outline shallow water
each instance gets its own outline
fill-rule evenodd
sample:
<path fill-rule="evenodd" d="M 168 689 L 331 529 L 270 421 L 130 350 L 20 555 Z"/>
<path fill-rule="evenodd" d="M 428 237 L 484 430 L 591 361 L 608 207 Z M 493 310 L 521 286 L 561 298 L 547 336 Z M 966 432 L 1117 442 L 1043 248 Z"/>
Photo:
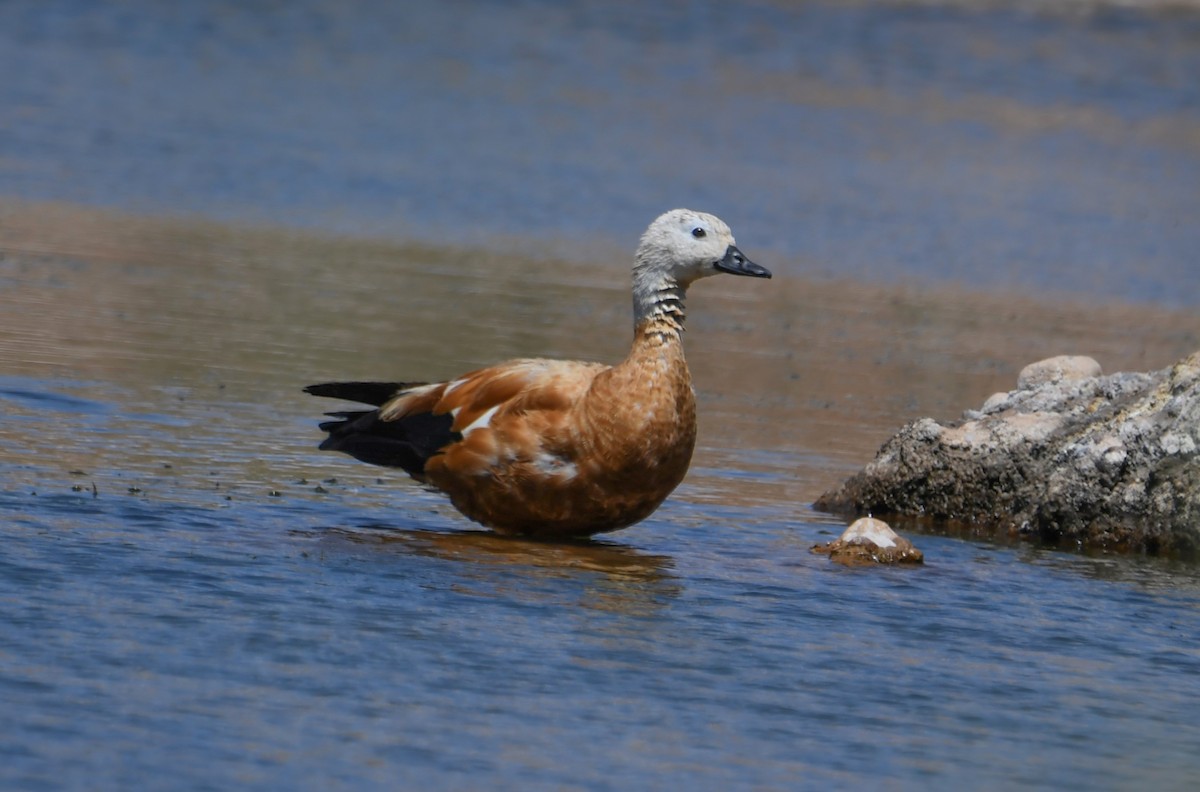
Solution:
<path fill-rule="evenodd" d="M 526 266 L 520 258 L 143 220 L 63 207 L 9 207 L 9 237 L 54 253 L 6 252 L 0 330 L 4 552 L 0 565 L 4 781 L 7 788 L 126 788 L 149 778 L 165 788 L 382 786 L 588 788 L 687 783 L 705 788 L 896 784 L 900 786 L 1187 786 L 1199 767 L 1193 748 L 1200 731 L 1191 703 L 1200 692 L 1200 578 L 1195 567 L 1146 558 L 1086 557 L 930 535 L 915 537 L 929 559 L 924 569 L 845 571 L 808 551 L 841 528 L 806 504 L 864 460 L 895 426 L 917 412 L 950 413 L 1005 385 L 1038 343 L 1089 344 L 1103 358 L 1146 368 L 1196 345 L 1200 322 L 1190 315 L 1123 307 L 1073 309 L 1041 302 L 780 280 L 692 290 L 688 346 L 702 402 L 701 441 L 691 475 L 672 500 L 645 523 L 597 542 L 557 545 L 504 540 L 473 530 L 438 497 L 390 474 L 315 450 L 320 402 L 298 392 L 310 380 L 381 373 L 441 377 L 507 353 L 613 357 L 627 338 L 625 267 L 611 267 L 608 285 L 514 287 Z M 403 298 L 368 285 L 381 268 L 405 284 Z M 588 267 L 557 263 L 562 282 L 588 284 Z M 463 310 L 441 333 L 447 310 Z"/>
<path fill-rule="evenodd" d="M 1200 569 L 1168 559 L 1082 554 L 905 529 L 927 556 L 922 569 L 846 570 L 809 551 L 842 529 L 808 504 L 867 460 L 897 426 L 921 415 L 947 420 L 1013 384 L 1023 364 L 1064 351 L 1094 355 L 1107 371 L 1157 369 L 1200 347 L 1194 272 L 1197 145 L 1197 15 L 1120 9 L 1063 14 L 954 5 L 691 4 L 606 14 L 592 4 L 426 4 L 386 13 L 348 4 L 296 3 L 279 12 L 125 4 L 121 13 L 65 2 L 0 4 L 0 301 L 0 786 L 6 789 L 457 788 L 1191 788 L 1200 770 Z M 594 542 L 555 545 L 500 539 L 474 529 L 435 495 L 389 473 L 315 450 L 323 402 L 299 392 L 308 382 L 357 378 L 442 378 L 510 356 L 618 359 L 629 341 L 628 256 L 643 225 L 676 202 L 718 210 L 774 280 L 702 282 L 689 295 L 688 355 L 700 399 L 700 442 L 689 479 L 649 521 Z"/>

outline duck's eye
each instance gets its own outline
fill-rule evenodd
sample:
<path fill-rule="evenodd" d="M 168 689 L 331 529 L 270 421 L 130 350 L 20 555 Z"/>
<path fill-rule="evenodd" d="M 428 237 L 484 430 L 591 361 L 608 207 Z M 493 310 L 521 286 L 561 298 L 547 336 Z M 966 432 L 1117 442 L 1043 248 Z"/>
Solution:
<path fill-rule="evenodd" d="M 700 227 L 692 228 L 691 234 L 693 237 L 698 239 L 706 237 L 706 230 Z"/>

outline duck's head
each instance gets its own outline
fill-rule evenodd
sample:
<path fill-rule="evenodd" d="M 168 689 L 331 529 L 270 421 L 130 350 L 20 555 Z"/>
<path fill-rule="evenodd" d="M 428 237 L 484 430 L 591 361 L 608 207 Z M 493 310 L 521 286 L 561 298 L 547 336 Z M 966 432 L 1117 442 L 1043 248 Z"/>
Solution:
<path fill-rule="evenodd" d="M 771 278 L 771 273 L 767 269 L 750 261 L 737 247 L 733 235 L 726 223 L 714 215 L 686 209 L 675 209 L 662 214 L 650 225 L 642 237 L 636 255 L 635 274 L 651 279 L 664 279 L 684 287 L 698 279 L 722 273 L 754 277 Z"/>

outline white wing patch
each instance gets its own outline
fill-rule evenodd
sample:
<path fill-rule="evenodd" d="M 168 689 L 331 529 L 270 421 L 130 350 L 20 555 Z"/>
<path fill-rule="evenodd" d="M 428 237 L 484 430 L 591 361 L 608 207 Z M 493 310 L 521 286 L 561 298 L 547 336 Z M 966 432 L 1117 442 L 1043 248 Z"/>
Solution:
<path fill-rule="evenodd" d="M 570 480 L 575 478 L 578 472 L 575 464 L 559 456 L 542 451 L 533 459 L 531 464 L 540 472 L 548 476 L 553 476 Z"/>
<path fill-rule="evenodd" d="M 474 430 L 488 426 L 492 417 L 499 409 L 501 405 L 497 405 L 492 407 L 482 414 L 474 421 L 463 429 L 462 433 L 464 437 Z"/>

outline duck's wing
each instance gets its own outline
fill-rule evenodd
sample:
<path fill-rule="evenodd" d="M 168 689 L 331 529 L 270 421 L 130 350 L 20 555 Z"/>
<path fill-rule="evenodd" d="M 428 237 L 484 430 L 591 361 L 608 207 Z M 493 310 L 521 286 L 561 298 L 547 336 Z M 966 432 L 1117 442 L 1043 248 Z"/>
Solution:
<path fill-rule="evenodd" d="M 514 428 L 536 414 L 540 417 L 532 423 L 547 426 L 547 414 L 564 413 L 586 392 L 596 374 L 609 367 L 600 364 L 531 359 L 511 361 L 475 371 L 443 383 L 329 383 L 305 388 L 309 393 L 379 405 L 378 409 L 328 413 L 335 419 L 319 425 L 329 435 L 319 448 L 341 451 L 369 463 L 401 468 L 423 482 L 427 461 L 461 444 L 455 457 L 465 461 L 472 459 L 496 459 L 498 441 L 491 429 L 502 422 Z M 513 442 L 536 443 L 538 438 L 522 432 Z"/>

